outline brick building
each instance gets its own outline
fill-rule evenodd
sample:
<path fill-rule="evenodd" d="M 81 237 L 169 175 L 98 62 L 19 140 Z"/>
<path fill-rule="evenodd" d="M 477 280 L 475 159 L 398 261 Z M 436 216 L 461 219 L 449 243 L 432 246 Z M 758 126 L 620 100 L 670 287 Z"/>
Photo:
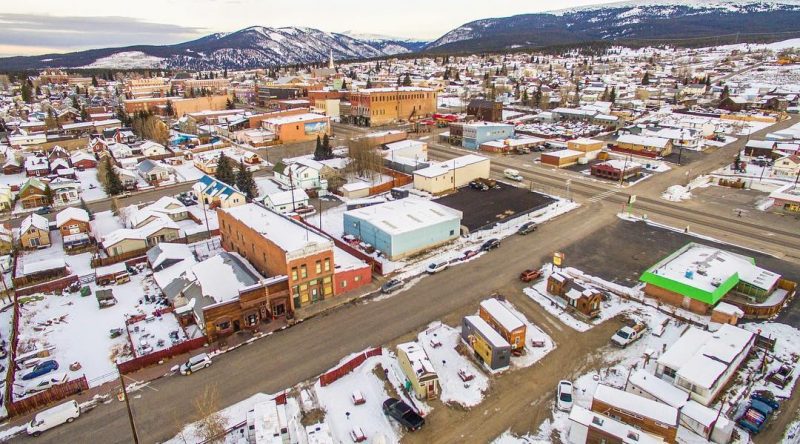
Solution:
<path fill-rule="evenodd" d="M 296 221 L 286 218 L 259 205 L 251 203 L 245 205 L 217 210 L 223 249 L 230 251 L 235 251 L 248 260 L 258 272 L 266 276 L 288 275 L 293 310 L 297 309 L 334 296 L 334 244 L 330 239 L 315 232 Z"/>
<path fill-rule="evenodd" d="M 394 88 L 378 88 L 364 89 L 350 94 L 351 109 L 350 114 L 350 120 L 355 123 L 366 126 L 379 126 L 401 121 L 407 121 L 429 116 L 436 112 L 436 94 L 432 89 L 416 87 L 396 87 Z"/>

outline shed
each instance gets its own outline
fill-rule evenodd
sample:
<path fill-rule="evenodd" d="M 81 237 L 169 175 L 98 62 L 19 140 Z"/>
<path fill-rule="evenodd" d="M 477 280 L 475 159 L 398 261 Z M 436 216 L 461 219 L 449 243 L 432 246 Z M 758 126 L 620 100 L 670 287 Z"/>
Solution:
<path fill-rule="evenodd" d="M 478 316 L 465 316 L 462 321 L 462 340 L 472 348 L 475 358 L 482 362 L 492 370 L 499 370 L 509 366 L 511 348 L 509 343 L 485 321 Z"/>
<path fill-rule="evenodd" d="M 525 344 L 526 330 L 526 324 L 521 320 L 498 300 L 494 298 L 490 298 L 480 303 L 479 316 L 503 337 L 510 345 L 512 350 L 523 349 Z"/>

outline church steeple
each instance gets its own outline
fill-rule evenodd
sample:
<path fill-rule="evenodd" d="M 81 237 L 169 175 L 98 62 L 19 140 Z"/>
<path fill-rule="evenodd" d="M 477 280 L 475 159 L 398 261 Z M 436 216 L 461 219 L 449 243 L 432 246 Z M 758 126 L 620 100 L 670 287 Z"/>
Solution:
<path fill-rule="evenodd" d="M 334 69 L 334 61 L 333 56 L 332 49 L 330 49 L 329 58 L 329 64 L 328 68 L 330 69 Z"/>

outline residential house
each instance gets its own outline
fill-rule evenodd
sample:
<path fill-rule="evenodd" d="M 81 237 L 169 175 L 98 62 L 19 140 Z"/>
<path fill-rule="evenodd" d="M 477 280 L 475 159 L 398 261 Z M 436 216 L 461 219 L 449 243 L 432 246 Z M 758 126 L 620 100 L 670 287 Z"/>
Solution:
<path fill-rule="evenodd" d="M 657 359 L 656 376 L 661 378 L 688 392 L 691 398 L 699 403 L 707 406 L 712 404 L 722 390 L 732 378 L 747 356 L 755 341 L 755 334 L 730 324 L 723 324 L 715 333 L 690 326 L 677 341 L 663 354 Z"/>
<path fill-rule="evenodd" d="M 409 382 L 412 389 L 418 399 L 423 400 L 429 400 L 438 398 L 441 390 L 438 376 L 425 351 L 418 342 L 414 342 L 401 343 L 397 345 L 397 358 L 399 366 Z"/>
<path fill-rule="evenodd" d="M 548 276 L 547 287 L 548 293 L 558 296 L 572 312 L 576 312 L 588 318 L 595 318 L 599 316 L 603 296 L 597 289 L 578 281 L 571 277 L 561 272 L 555 272 Z"/>
<path fill-rule="evenodd" d="M 98 137 L 94 137 L 88 142 L 87 148 L 89 152 L 96 153 L 109 150 L 109 143 L 104 138 Z"/>
<path fill-rule="evenodd" d="M 526 341 L 526 335 L 527 329 L 525 323 L 521 320 L 499 301 L 493 297 L 480 302 L 479 312 L 479 316 L 503 337 L 510 345 L 512 351 L 524 349 Z"/>
<path fill-rule="evenodd" d="M 52 198 L 52 204 L 55 206 L 64 206 L 78 203 L 80 200 L 81 185 L 79 181 L 71 179 L 59 177 L 50 181 L 49 185 L 51 190 Z"/>
<path fill-rule="evenodd" d="M 289 309 L 294 310 L 335 296 L 333 283 L 334 271 L 334 244 L 331 240 L 299 222 L 280 215 L 254 203 L 217 210 L 223 249 L 227 251 L 235 251 L 247 259 L 261 273 L 267 276 L 289 275 L 290 294 L 292 298 L 292 304 Z"/>
<path fill-rule="evenodd" d="M 130 170 L 123 168 L 114 165 L 113 168 L 120 180 L 124 189 L 127 190 L 134 190 L 137 188 L 138 178 L 137 174 Z"/>
<path fill-rule="evenodd" d="M 146 157 L 157 156 L 168 154 L 168 150 L 162 145 L 158 143 L 153 141 L 147 140 L 138 147 L 142 154 L 142 155 Z"/>
<path fill-rule="evenodd" d="M 776 146 L 776 142 L 772 140 L 748 140 L 745 145 L 745 155 L 752 157 L 756 157 L 763 156 L 769 159 L 773 157 L 772 156 Z"/>
<path fill-rule="evenodd" d="M 275 180 L 282 184 L 286 188 L 298 188 L 306 190 L 327 190 L 328 184 L 327 179 L 324 178 L 328 167 L 321 163 L 312 159 L 304 158 L 296 158 L 291 160 L 291 163 L 286 163 L 279 161 L 275 166 L 273 170 Z"/>
<path fill-rule="evenodd" d="M 50 174 L 58 177 L 62 177 L 67 178 L 76 179 L 75 170 L 70 164 L 70 160 L 62 158 L 56 158 L 51 160 L 49 164 L 50 168 Z"/>
<path fill-rule="evenodd" d="M 113 143 L 108 146 L 108 152 L 111 153 L 112 157 L 118 161 L 122 159 L 128 158 L 133 156 L 133 151 L 129 145 L 122 143 Z"/>
<path fill-rule="evenodd" d="M 144 178 L 149 184 L 156 186 L 160 183 L 169 180 L 170 176 L 170 169 L 167 167 L 149 159 L 145 159 L 137 165 L 137 171 L 140 177 Z"/>
<path fill-rule="evenodd" d="M 80 171 L 81 170 L 92 168 L 96 168 L 97 164 L 96 158 L 92 155 L 84 151 L 76 151 L 71 155 L 70 159 L 72 166 Z"/>
<path fill-rule="evenodd" d="M 246 204 L 247 202 L 246 196 L 235 188 L 208 175 L 204 175 L 192 186 L 192 191 L 196 198 L 205 205 L 207 205 L 211 208 L 229 208 Z"/>
<path fill-rule="evenodd" d="M 89 214 L 85 210 L 75 207 L 69 207 L 56 214 L 56 226 L 60 232 L 63 240 L 63 248 L 68 249 L 77 248 L 81 246 L 89 244 L 91 240 L 90 236 L 91 230 Z"/>
<path fill-rule="evenodd" d="M 772 169 L 773 175 L 777 177 L 794 178 L 800 177 L 800 155 L 788 155 L 775 160 Z"/>
<path fill-rule="evenodd" d="M 371 245 L 391 260 L 395 260 L 428 250 L 460 237 L 462 213 L 433 201 L 412 197 L 406 198 L 346 211 L 343 216 L 344 232 Z"/>
<path fill-rule="evenodd" d="M 7 255 L 11 253 L 13 249 L 13 237 L 12 232 L 10 228 L 4 224 L 0 224 L 0 255 Z"/>
<path fill-rule="evenodd" d="M 185 205 L 176 199 L 170 196 L 163 196 L 153 203 L 140 208 L 136 206 L 131 206 L 125 209 L 126 224 L 130 228 L 140 228 L 155 220 L 165 217 L 175 222 L 178 222 L 189 218 L 189 210 Z"/>
<path fill-rule="evenodd" d="M 128 228 L 119 229 L 112 232 L 102 239 L 102 247 L 108 256 L 123 256 L 138 253 L 145 255 L 147 249 L 161 242 L 167 242 L 175 240 L 180 237 L 180 229 L 178 225 L 167 217 L 161 217 L 139 228 L 132 229 Z"/>
<path fill-rule="evenodd" d="M 14 198 L 10 186 L 4 184 L 0 184 L 0 212 L 11 211 L 12 207 L 14 203 Z"/>
<path fill-rule="evenodd" d="M 264 197 L 262 201 L 266 207 L 278 213 L 283 214 L 291 213 L 300 208 L 309 207 L 309 197 L 305 190 L 297 188 L 293 190 L 281 191 L 268 194 Z"/>
<path fill-rule="evenodd" d="M 660 437 L 669 443 L 676 443 L 679 423 L 679 410 L 675 407 L 602 384 L 599 384 L 594 393 L 591 405 L 591 410 L 598 413 L 612 417 L 643 431 Z"/>
<path fill-rule="evenodd" d="M 49 223 L 47 219 L 37 214 L 33 213 L 21 221 L 19 232 L 19 240 L 22 248 L 37 248 L 51 245 L 49 230 Z"/>
<path fill-rule="evenodd" d="M 51 163 L 57 159 L 62 159 L 68 162 L 70 158 L 70 155 L 68 151 L 62 147 L 57 145 L 52 148 L 48 154 L 48 159 Z"/>
<path fill-rule="evenodd" d="M 23 209 L 30 209 L 45 206 L 50 204 L 50 198 L 46 192 L 48 185 L 36 178 L 31 177 L 22 185 L 17 195 L 17 198 Z"/>
<path fill-rule="evenodd" d="M 2 167 L 3 174 L 8 175 L 17 174 L 21 173 L 24 169 L 19 162 L 14 156 L 10 156 L 5 162 Z"/>
<path fill-rule="evenodd" d="M 32 155 L 25 158 L 25 162 L 24 167 L 27 176 L 32 177 L 40 177 L 49 175 L 50 173 L 49 163 L 47 158 L 43 156 Z"/>

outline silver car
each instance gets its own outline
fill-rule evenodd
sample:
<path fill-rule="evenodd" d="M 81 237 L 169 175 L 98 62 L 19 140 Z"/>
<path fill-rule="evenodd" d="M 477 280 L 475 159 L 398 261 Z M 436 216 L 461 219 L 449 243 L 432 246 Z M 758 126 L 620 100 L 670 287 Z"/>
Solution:
<path fill-rule="evenodd" d="M 184 375 L 188 375 L 196 371 L 209 367 L 213 363 L 209 355 L 205 353 L 203 353 L 192 357 L 185 363 L 180 366 L 180 373 Z"/>

